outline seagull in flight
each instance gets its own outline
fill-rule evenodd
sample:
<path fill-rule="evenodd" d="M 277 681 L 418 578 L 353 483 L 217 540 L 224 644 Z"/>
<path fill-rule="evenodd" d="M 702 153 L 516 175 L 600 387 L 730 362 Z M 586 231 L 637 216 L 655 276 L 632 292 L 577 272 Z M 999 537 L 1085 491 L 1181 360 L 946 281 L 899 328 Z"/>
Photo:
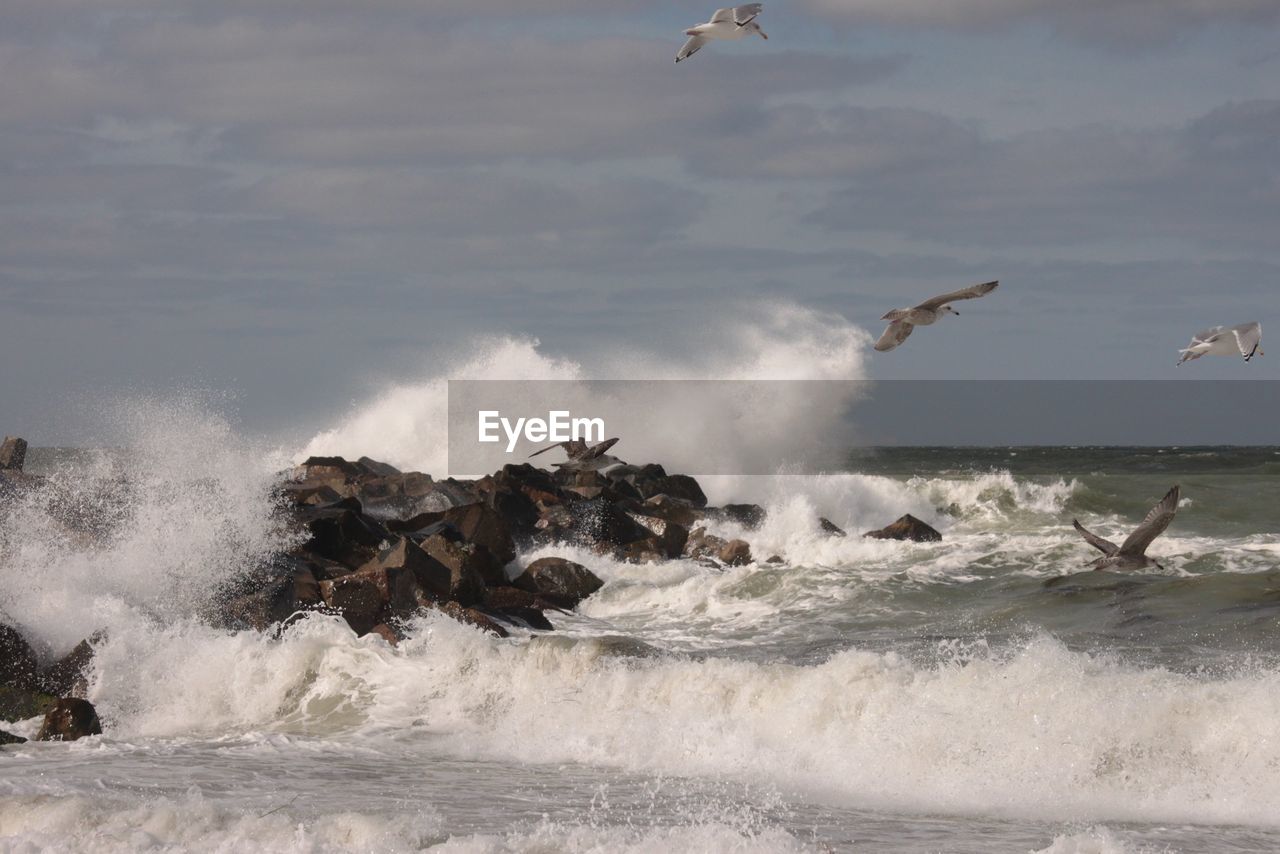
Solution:
<path fill-rule="evenodd" d="M 1112 568 L 1127 570 L 1138 570 L 1151 566 L 1163 570 L 1159 563 L 1145 554 L 1146 550 L 1155 539 L 1165 531 L 1176 515 L 1180 494 L 1180 487 L 1175 485 L 1149 513 L 1142 523 L 1119 545 L 1096 535 L 1084 528 L 1077 520 L 1073 520 L 1073 526 L 1087 542 L 1103 552 L 1104 556 L 1087 564 L 1097 570 Z"/>
<path fill-rule="evenodd" d="M 1247 363 L 1256 355 L 1265 355 L 1260 348 L 1262 329 L 1259 321 L 1230 327 L 1217 326 L 1196 334 L 1188 348 L 1180 350 L 1181 358 L 1177 364 L 1180 365 L 1187 361 L 1194 360 L 1206 355 L 1242 356 Z"/>
<path fill-rule="evenodd" d="M 680 50 L 675 59 L 677 63 L 690 57 L 712 40 L 735 40 L 754 34 L 767 40 L 768 36 L 755 21 L 763 9 L 763 3 L 752 3 L 743 5 L 718 9 L 708 22 L 694 26 L 684 32 L 689 38 Z"/>
<path fill-rule="evenodd" d="M 620 438 L 611 438 L 590 447 L 584 440 L 577 439 L 556 443 L 531 454 L 530 458 L 557 448 L 563 448 L 569 460 L 552 464 L 558 468 L 578 471 L 595 470 L 599 471 L 618 465 L 625 465 L 623 461 L 605 452 L 618 442 Z"/>
<path fill-rule="evenodd" d="M 955 301 L 979 298 L 993 291 L 999 285 L 998 281 L 991 281 L 932 298 L 911 308 L 894 309 L 882 317 L 891 322 L 875 345 L 875 351 L 886 352 L 895 348 L 904 342 L 911 334 L 916 326 L 932 325 L 942 316 L 946 314 L 959 315 L 950 304 Z"/>

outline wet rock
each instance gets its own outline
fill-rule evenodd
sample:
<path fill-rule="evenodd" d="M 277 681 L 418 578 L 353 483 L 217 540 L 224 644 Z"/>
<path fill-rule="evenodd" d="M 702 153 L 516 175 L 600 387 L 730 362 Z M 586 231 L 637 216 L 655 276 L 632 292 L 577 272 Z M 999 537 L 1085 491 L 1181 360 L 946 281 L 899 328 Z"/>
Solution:
<path fill-rule="evenodd" d="M 765 563 L 769 565 L 780 565 L 785 563 L 785 560 L 779 555 L 773 555 L 765 560 Z"/>
<path fill-rule="evenodd" d="M 16 721 L 44 715 L 57 701 L 58 697 L 38 691 L 12 686 L 0 686 L 0 720 Z"/>
<path fill-rule="evenodd" d="M 845 537 L 846 533 L 843 529 L 836 525 L 828 519 L 824 517 L 819 517 L 819 528 L 824 532 L 831 536 L 838 537 Z"/>
<path fill-rule="evenodd" d="M 451 598 L 455 585 L 451 570 L 412 540 L 402 537 L 359 569 L 356 574 L 364 574 L 374 579 L 385 594 L 384 602 L 397 617 L 407 617 L 432 600 L 440 598 Z M 341 583 L 346 577 L 333 582 Z"/>
<path fill-rule="evenodd" d="M 867 532 L 862 536 L 878 539 L 909 540 L 919 542 L 936 542 L 942 540 L 942 535 L 932 527 L 908 513 L 890 525 L 880 530 Z"/>
<path fill-rule="evenodd" d="M 38 684 L 37 660 L 34 651 L 18 631 L 9 626 L 0 623 L 0 684 L 22 689 L 35 689 Z"/>
<path fill-rule="evenodd" d="M 488 615 L 474 608 L 467 608 L 456 602 L 446 602 L 433 606 L 438 610 L 456 620 L 476 627 L 496 636 L 505 638 L 509 636 L 507 630 L 499 623 Z"/>
<path fill-rule="evenodd" d="M 604 582 L 584 566 L 562 558 L 548 557 L 532 561 L 513 582 L 515 587 L 537 594 L 559 597 L 575 605 L 601 588 Z"/>
<path fill-rule="evenodd" d="M 392 465 L 382 462 L 376 461 L 366 456 L 362 456 L 356 461 L 356 465 L 360 467 L 364 470 L 374 475 L 383 477 L 400 475 L 401 471 Z"/>
<path fill-rule="evenodd" d="M 58 700 L 46 715 L 40 731 L 36 737 L 36 741 L 74 741 L 84 737 L 102 734 L 102 728 L 94 706 L 86 700 L 77 698 L 64 698 Z"/>
<path fill-rule="evenodd" d="M 343 617 L 357 635 L 365 635 L 382 621 L 388 596 L 386 573 L 381 571 L 355 573 L 333 581 L 320 582 L 320 589 L 325 603 Z"/>
<path fill-rule="evenodd" d="M 105 631 L 99 631 L 90 637 L 81 641 L 70 652 L 43 672 L 41 679 L 42 689 L 50 694 L 62 697 L 84 697 L 88 688 L 86 673 L 93 661 L 95 645 L 105 642 Z"/>
<path fill-rule="evenodd" d="M 695 559 L 717 556 L 729 544 L 724 539 L 708 533 L 705 527 L 697 527 L 688 536 L 685 549 L 685 556 Z"/>
<path fill-rule="evenodd" d="M 734 539 L 727 542 L 717 555 L 718 559 L 723 563 L 729 566 L 738 566 L 752 563 L 752 557 L 749 545 L 746 541 L 739 539 Z"/>
<path fill-rule="evenodd" d="M 398 645 L 400 638 L 399 634 L 389 625 L 385 623 L 379 623 L 372 628 L 369 633 L 380 637 L 393 647 Z"/>
<path fill-rule="evenodd" d="M 0 746 L 15 744 L 27 743 L 27 739 L 4 731 L 0 731 Z"/>
<path fill-rule="evenodd" d="M 496 572 L 495 583 L 505 581 L 502 571 L 487 550 L 477 544 L 456 542 L 437 534 L 422 541 L 420 547 L 422 551 L 446 570 L 448 574 L 447 588 L 442 597 L 469 607 L 483 600 L 486 586 L 486 575 L 493 579 Z"/>
<path fill-rule="evenodd" d="M 6 436 L 0 446 L 0 470 L 21 472 L 23 468 L 28 444 L 23 438 Z"/>
<path fill-rule="evenodd" d="M 636 508 L 637 512 L 647 516 L 688 527 L 700 520 L 704 515 L 701 509 L 696 507 L 687 500 L 670 496 L 665 494 L 661 494 L 645 500 Z"/>
<path fill-rule="evenodd" d="M 340 501 L 344 497 L 332 487 L 324 484 L 286 484 L 283 488 L 282 493 L 285 498 L 297 507 L 315 507 L 334 504 Z"/>
<path fill-rule="evenodd" d="M 317 609 L 323 604 L 318 584 L 320 578 L 337 576 L 337 569 L 344 575 L 352 571 L 347 567 L 309 555 L 279 554 L 266 563 L 236 580 L 213 598 L 206 617 L 215 625 L 226 628 L 251 628 L 262 631 L 274 624 L 287 620 L 296 612 Z"/>
<path fill-rule="evenodd" d="M 509 624 L 539 631 L 554 631 L 554 626 L 546 617 L 542 610 L 537 608 L 509 607 L 508 608 L 498 609 L 485 608 L 483 611 L 496 618 Z"/>
<path fill-rule="evenodd" d="M 391 539 L 390 533 L 378 522 L 342 502 L 300 512 L 300 517 L 311 538 L 302 546 L 305 550 L 324 558 L 354 566 L 367 561 L 382 542 Z"/>
<path fill-rule="evenodd" d="M 708 510 L 708 514 L 714 518 L 731 522 L 740 525 L 748 530 L 753 530 L 759 527 L 765 520 L 768 512 L 761 506 L 754 504 L 728 504 L 721 507 Z"/>
<path fill-rule="evenodd" d="M 486 610 L 500 612 L 508 610 L 532 608 L 541 611 L 549 609 L 568 610 L 574 606 L 573 600 L 551 594 L 540 594 L 516 587 L 507 586 L 486 589 L 483 606 Z"/>
<path fill-rule="evenodd" d="M 655 477 L 646 477 L 644 472 L 651 467 L 646 466 L 632 483 L 645 499 L 658 495 L 665 495 L 687 501 L 697 508 L 705 507 L 708 499 L 695 479 L 687 475 L 666 475 Z"/>
<path fill-rule="evenodd" d="M 576 501 L 564 507 L 552 508 L 540 521 L 547 538 L 553 540 L 569 540 L 590 546 L 602 545 L 610 549 L 650 538 L 654 535 L 653 531 L 637 522 L 619 506 L 602 498 Z"/>

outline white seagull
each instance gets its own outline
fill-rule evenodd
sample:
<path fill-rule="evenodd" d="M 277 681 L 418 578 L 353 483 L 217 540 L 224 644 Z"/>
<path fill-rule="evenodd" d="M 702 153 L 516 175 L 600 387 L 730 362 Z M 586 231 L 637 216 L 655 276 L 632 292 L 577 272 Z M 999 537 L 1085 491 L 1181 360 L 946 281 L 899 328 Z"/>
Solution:
<path fill-rule="evenodd" d="M 1118 545 L 1087 530 L 1077 521 L 1073 519 L 1073 525 L 1086 541 L 1102 552 L 1104 556 L 1088 564 L 1096 570 L 1111 568 L 1135 570 L 1152 566 L 1162 570 L 1162 566 L 1155 560 L 1146 556 L 1145 552 L 1151 543 L 1167 529 L 1177 512 L 1180 495 L 1180 487 L 1175 485 L 1149 513 L 1139 527 L 1133 531 L 1123 543 Z"/>
<path fill-rule="evenodd" d="M 875 345 L 875 350 L 883 352 L 891 350 L 903 343 L 912 332 L 915 326 L 924 326 L 931 325 L 946 314 L 959 315 L 949 304 L 954 301 L 978 298 L 990 293 L 998 286 L 998 281 L 992 281 L 935 297 L 911 308 L 897 309 L 889 312 L 881 318 L 891 322 Z"/>
<path fill-rule="evenodd" d="M 626 462 L 605 452 L 620 440 L 611 438 L 590 447 L 582 440 L 571 440 L 554 444 L 530 454 L 530 458 L 559 447 L 564 449 L 569 458 L 566 462 L 554 463 L 555 468 L 572 471 L 599 471 L 606 474 L 620 466 L 627 467 Z"/>
<path fill-rule="evenodd" d="M 685 31 L 689 38 L 676 56 L 677 63 L 691 56 L 712 40 L 735 40 L 754 34 L 767 40 L 768 36 L 754 20 L 762 13 L 763 3 L 752 3 L 734 7 L 717 9 L 709 22 L 697 25 Z"/>
<path fill-rule="evenodd" d="M 1256 355 L 1265 355 L 1260 348 L 1262 329 L 1259 321 L 1230 327 L 1219 326 L 1197 333 L 1193 338 L 1188 348 L 1180 350 L 1181 358 L 1177 365 L 1208 355 L 1234 356 L 1240 354 L 1247 363 Z"/>

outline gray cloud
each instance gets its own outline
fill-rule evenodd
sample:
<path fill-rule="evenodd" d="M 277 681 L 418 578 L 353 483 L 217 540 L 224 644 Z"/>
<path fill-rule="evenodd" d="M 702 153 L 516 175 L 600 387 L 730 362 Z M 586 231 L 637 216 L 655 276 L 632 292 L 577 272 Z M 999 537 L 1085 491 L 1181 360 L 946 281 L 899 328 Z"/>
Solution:
<path fill-rule="evenodd" d="M 852 24 L 880 23 L 913 27 L 942 27 L 984 31 L 1021 24 L 1044 24 L 1069 37 L 1093 43 L 1116 47 L 1164 44 L 1189 31 L 1214 25 L 1273 26 L 1280 20 L 1280 6 L 1270 0 L 1082 0 L 1063 2 L 1059 0 L 799 0 L 800 6 L 812 14 L 834 22 Z"/>

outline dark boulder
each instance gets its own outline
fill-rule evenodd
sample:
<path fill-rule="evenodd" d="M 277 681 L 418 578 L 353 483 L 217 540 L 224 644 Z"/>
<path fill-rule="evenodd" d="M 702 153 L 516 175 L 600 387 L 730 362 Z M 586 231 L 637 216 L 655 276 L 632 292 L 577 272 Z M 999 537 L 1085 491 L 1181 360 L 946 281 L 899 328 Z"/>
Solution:
<path fill-rule="evenodd" d="M 548 539 L 555 540 L 569 540 L 590 546 L 601 545 L 612 548 L 651 538 L 655 534 L 652 530 L 638 523 L 627 513 L 615 504 L 602 498 L 576 501 L 564 507 L 551 508 L 539 523 Z"/>
<path fill-rule="evenodd" d="M 357 635 L 367 634 L 384 619 L 388 596 L 388 584 L 385 570 L 353 573 L 333 581 L 320 582 L 320 588 L 325 604 L 341 615 Z"/>
<path fill-rule="evenodd" d="M 102 734 L 102 728 L 94 706 L 86 700 L 77 698 L 64 698 L 58 700 L 46 715 L 42 726 L 36 738 L 37 741 L 74 741 L 83 737 Z"/>
<path fill-rule="evenodd" d="M 704 527 L 697 527 L 688 536 L 685 548 L 685 556 L 695 559 L 718 556 L 728 543 L 724 539 L 708 533 Z"/>
<path fill-rule="evenodd" d="M 0 731 L 0 746 L 15 744 L 27 743 L 27 739 L 4 731 Z"/>
<path fill-rule="evenodd" d="M 942 535 L 932 527 L 908 513 L 890 525 L 880 530 L 867 532 L 862 536 L 878 539 L 909 540 L 919 542 L 937 542 L 942 540 Z"/>
<path fill-rule="evenodd" d="M 722 507 L 709 509 L 708 514 L 713 518 L 738 524 L 749 530 L 753 530 L 759 527 L 765 520 L 768 512 L 762 507 L 754 504 L 727 504 Z"/>
<path fill-rule="evenodd" d="M 23 468 L 28 445 L 26 441 L 22 438 L 6 436 L 0 446 L 0 470 L 21 472 Z"/>
<path fill-rule="evenodd" d="M 465 607 L 456 602 L 446 602 L 433 606 L 438 610 L 456 620 L 476 627 L 488 633 L 504 638 L 509 636 L 507 630 L 498 622 L 490 616 L 477 609 Z"/>
<path fill-rule="evenodd" d="M 350 573 L 350 568 L 311 555 L 277 554 L 270 560 L 231 583 L 212 599 L 206 616 L 213 624 L 227 628 L 251 628 L 261 631 L 272 625 L 286 620 L 297 612 L 317 609 L 323 604 L 319 589 L 319 579 Z"/>
<path fill-rule="evenodd" d="M 689 501 L 664 494 L 660 494 L 641 502 L 636 506 L 635 511 L 643 515 L 669 522 L 673 522 L 686 527 L 696 523 L 704 515 L 701 509 L 696 507 Z"/>
<path fill-rule="evenodd" d="M 21 689 L 35 689 L 38 684 L 38 672 L 37 661 L 34 651 L 18 631 L 9 626 L 0 623 L 0 685 L 12 686 Z"/>
<path fill-rule="evenodd" d="M 376 582 L 384 595 L 384 602 L 396 616 L 404 618 L 412 615 L 417 609 L 438 598 L 452 598 L 450 594 L 454 586 L 450 569 L 429 554 L 418 544 L 403 536 L 361 567 L 354 575 L 366 575 Z M 349 576 L 335 580 L 334 584 L 340 584 Z"/>
<path fill-rule="evenodd" d="M 706 507 L 707 501 L 705 494 L 695 479 L 690 476 L 681 474 L 667 475 L 660 466 L 646 466 L 633 476 L 627 478 L 645 500 L 661 494 L 684 500 L 699 508 Z"/>
<path fill-rule="evenodd" d="M 374 460 L 366 456 L 362 456 L 356 461 L 356 465 L 368 472 L 376 476 L 393 476 L 401 474 L 400 470 L 389 464 Z"/>
<path fill-rule="evenodd" d="M 448 588 L 441 598 L 455 601 L 465 606 L 477 604 L 483 599 L 487 580 L 491 579 L 496 583 L 506 583 L 501 567 L 496 564 L 487 550 L 472 543 L 454 542 L 438 534 L 424 539 L 420 545 L 421 550 L 448 572 Z"/>
<path fill-rule="evenodd" d="M 604 582 L 584 566 L 562 558 L 546 557 L 534 561 L 527 566 L 522 574 L 513 581 L 514 586 L 532 593 L 558 597 L 575 605 L 601 588 Z"/>
<path fill-rule="evenodd" d="M 95 646 L 105 641 L 106 636 L 105 631 L 98 631 L 90 637 L 81 641 L 66 655 L 45 670 L 41 677 L 41 686 L 47 693 L 62 697 L 84 697 L 88 689 L 86 673 L 93 661 Z"/>
<path fill-rule="evenodd" d="M 379 522 L 340 502 L 299 512 L 300 519 L 310 536 L 303 549 L 324 558 L 354 566 L 367 561 L 383 541 L 391 539 L 391 535 Z"/>
<path fill-rule="evenodd" d="M 846 533 L 843 529 L 836 525 L 828 519 L 824 517 L 819 517 L 819 528 L 828 535 L 836 537 L 845 537 Z"/>

